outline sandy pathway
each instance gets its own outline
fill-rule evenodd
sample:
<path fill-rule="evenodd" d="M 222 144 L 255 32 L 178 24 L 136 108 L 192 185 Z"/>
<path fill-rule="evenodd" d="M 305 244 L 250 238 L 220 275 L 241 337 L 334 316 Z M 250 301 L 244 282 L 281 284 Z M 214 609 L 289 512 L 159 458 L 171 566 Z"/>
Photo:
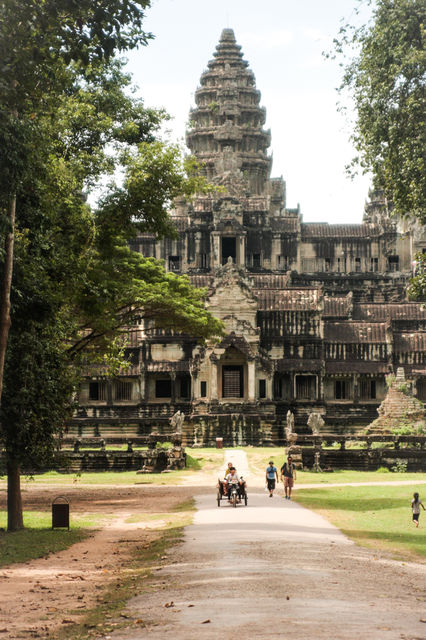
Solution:
<path fill-rule="evenodd" d="M 173 563 L 156 572 L 153 589 L 130 601 L 129 610 L 144 621 L 144 628 L 111 634 L 107 637 L 115 640 L 171 637 L 175 640 L 207 639 L 290 638 L 294 640 L 382 640 L 393 639 L 418 640 L 426 638 L 426 609 L 425 605 L 426 567 L 377 557 L 373 552 L 357 547 L 319 515 L 276 496 L 271 500 L 263 493 L 249 493 L 249 507 L 240 506 L 234 509 L 225 503 L 219 509 L 215 504 L 213 491 L 197 499 L 198 510 L 193 525 L 187 528 L 184 544 L 175 550 Z M 244 465 L 244 460 L 236 458 L 234 452 L 225 451 L 225 461 L 231 459 L 240 471 Z"/>

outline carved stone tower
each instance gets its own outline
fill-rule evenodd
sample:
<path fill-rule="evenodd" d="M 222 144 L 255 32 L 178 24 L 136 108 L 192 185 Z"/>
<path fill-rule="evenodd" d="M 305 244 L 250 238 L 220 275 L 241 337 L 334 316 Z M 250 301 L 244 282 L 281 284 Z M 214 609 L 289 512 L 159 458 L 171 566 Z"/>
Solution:
<path fill-rule="evenodd" d="M 233 29 L 224 29 L 212 60 L 208 64 L 208 69 L 201 75 L 201 85 L 195 93 L 196 108 L 190 112 L 190 129 L 187 134 L 187 143 L 193 154 L 205 164 L 207 177 L 213 181 L 229 185 L 230 179 L 238 183 L 238 195 L 241 195 L 241 186 L 245 187 L 244 191 L 251 195 L 264 193 L 267 180 L 270 174 L 271 160 L 267 153 L 270 142 L 270 132 L 262 129 L 266 116 L 266 110 L 259 106 L 260 92 L 256 89 L 254 75 L 243 58 L 240 46 L 236 44 Z"/>

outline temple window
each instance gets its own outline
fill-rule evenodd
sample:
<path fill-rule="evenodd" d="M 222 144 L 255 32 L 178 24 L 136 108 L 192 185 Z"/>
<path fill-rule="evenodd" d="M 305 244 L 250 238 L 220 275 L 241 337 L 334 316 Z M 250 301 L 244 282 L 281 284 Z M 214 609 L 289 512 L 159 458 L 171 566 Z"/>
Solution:
<path fill-rule="evenodd" d="M 264 379 L 260 379 L 259 382 L 259 398 L 266 398 L 266 380 Z"/>
<path fill-rule="evenodd" d="M 359 385 L 360 395 L 360 399 L 365 400 L 376 399 L 376 380 L 361 380 Z"/>
<path fill-rule="evenodd" d="M 349 397 L 349 382 L 345 380 L 336 380 L 334 386 L 334 395 L 335 399 L 348 399 Z"/>
<path fill-rule="evenodd" d="M 388 259 L 388 270 L 394 272 L 399 271 L 399 256 L 389 256 Z"/>
<path fill-rule="evenodd" d="M 296 377 L 296 399 L 301 400 L 315 400 L 316 396 L 316 376 L 312 375 L 300 375 Z"/>
<path fill-rule="evenodd" d="M 180 265 L 180 256 L 169 256 L 168 264 L 169 268 L 169 271 L 176 272 L 180 271 L 181 266 Z"/>
<path fill-rule="evenodd" d="M 379 271 L 378 270 L 378 258 L 371 258 L 370 261 L 370 271 L 375 272 Z"/>
<path fill-rule="evenodd" d="M 180 397 L 183 399 L 190 399 L 191 393 L 191 380 L 189 375 L 185 375 L 187 376 L 183 376 L 180 380 Z"/>
<path fill-rule="evenodd" d="M 361 260 L 358 256 L 356 259 L 355 257 L 355 272 L 361 272 Z"/>
<path fill-rule="evenodd" d="M 157 379 L 155 382 L 155 398 L 171 398 L 171 382 L 170 378 L 167 379 Z"/>
<path fill-rule="evenodd" d="M 325 271 L 328 272 L 331 270 L 331 259 L 329 258 L 325 258 Z"/>
<path fill-rule="evenodd" d="M 279 270 L 287 270 L 290 262 L 288 257 L 284 255 L 278 255 L 277 258 L 277 266 Z"/>
<path fill-rule="evenodd" d="M 261 266 L 261 255 L 257 253 L 252 253 L 254 254 L 248 254 L 247 259 L 247 263 L 249 267 L 258 268 L 262 267 Z"/>
<path fill-rule="evenodd" d="M 107 387 L 106 382 L 89 382 L 89 400 L 101 401 L 105 401 L 107 398 Z"/>
<path fill-rule="evenodd" d="M 205 398 L 207 395 L 207 381 L 201 381 L 200 384 L 200 397 Z"/>
<path fill-rule="evenodd" d="M 129 381 L 120 381 L 122 380 L 116 382 L 115 391 L 115 399 L 119 401 L 131 400 L 132 392 L 132 383 Z"/>
<path fill-rule="evenodd" d="M 208 266 L 208 255 L 205 253 L 201 253 L 200 255 L 199 253 L 200 267 L 203 268 L 207 268 Z"/>
<path fill-rule="evenodd" d="M 222 366 L 222 396 L 225 398 L 241 398 L 244 396 L 243 373 L 243 366 Z"/>

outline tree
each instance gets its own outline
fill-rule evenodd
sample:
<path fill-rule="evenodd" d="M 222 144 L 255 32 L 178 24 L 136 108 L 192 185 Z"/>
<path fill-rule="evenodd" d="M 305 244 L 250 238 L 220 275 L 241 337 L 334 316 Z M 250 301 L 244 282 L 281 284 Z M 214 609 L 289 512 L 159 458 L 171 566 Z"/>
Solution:
<path fill-rule="evenodd" d="M 110 59 L 115 53 L 146 43 L 151 36 L 141 29 L 145 8 L 150 6 L 150 0 L 43 0 L 4 0 L 0 7 L 0 58 L 1 62 L 0 89 L 0 127 L 3 133 L 0 139 L 2 186 L 0 203 L 5 231 L 3 275 L 0 288 L 0 403 L 3 386 L 3 373 L 10 322 L 10 291 L 12 279 L 17 188 L 29 163 L 27 157 L 35 143 L 33 122 L 40 113 L 50 109 L 53 114 L 56 101 L 66 91 L 67 77 L 67 65 L 72 62 L 80 66 L 82 76 L 90 63 Z"/>
<path fill-rule="evenodd" d="M 356 114 L 352 138 L 359 155 L 353 160 L 352 167 L 359 165 L 364 169 L 372 172 L 376 186 L 383 188 L 388 199 L 393 205 L 394 214 L 403 216 L 415 215 L 422 223 L 426 223 L 426 181 L 424 157 L 425 138 L 424 133 L 424 80 L 426 68 L 424 14 L 424 1 L 416 0 L 359 0 L 373 6 L 372 18 L 369 23 L 360 27 L 345 25 L 334 42 L 336 54 L 345 56 L 345 70 L 340 92 L 348 91 L 354 102 Z"/>
<path fill-rule="evenodd" d="M 130 78 L 123 72 L 121 63 L 115 59 L 106 33 L 116 33 L 116 49 L 142 41 L 141 31 L 132 36 L 133 26 L 122 17 L 123 28 L 104 24 L 99 36 L 93 18 L 91 7 L 110 7 L 112 17 L 119 7 L 141 7 L 149 3 L 79 1 L 63 3 L 72 10 L 81 10 L 76 34 L 69 25 L 69 14 L 59 14 L 62 2 L 24 2 L 8 0 L 0 11 L 0 49 L 7 51 L 6 15 L 18 40 L 11 43 L 18 75 L 15 85 L 11 74 L 0 90 L 3 94 L 0 134 L 0 229 L 15 240 L 14 275 L 11 285 L 11 325 L 4 372 L 4 393 L 0 408 L 1 437 L 6 450 L 8 474 L 8 530 L 23 527 L 20 493 L 20 468 L 37 469 L 53 456 L 55 437 L 72 408 L 71 393 L 79 365 L 97 349 L 104 349 L 134 318 L 143 316 L 201 337 L 221 332 L 221 324 L 204 309 L 204 292 L 193 289 L 186 278 L 166 273 L 161 263 L 130 251 L 127 241 L 140 230 L 173 234 L 166 210 L 173 197 L 206 187 L 191 161 L 183 160 L 179 149 L 156 141 L 156 132 L 164 114 L 147 108 L 129 92 Z M 83 196 L 106 174 L 112 175 L 119 167 L 125 176 L 123 186 L 111 184 L 95 212 Z M 0 276 L 4 283 L 11 274 L 13 253 L 0 252 Z M 23 52 L 22 63 L 31 62 L 32 74 L 27 78 L 18 64 L 20 47 Z M 30 19 L 29 33 L 20 34 L 20 21 Z M 12 202 L 17 215 L 14 230 L 10 215 Z M 81 48 L 76 48 L 74 38 L 81 35 Z M 15 18 L 12 14 L 13 5 L 21 13 Z M 2 328 L 10 328 L 7 316 Z"/>
<path fill-rule="evenodd" d="M 426 302 L 426 252 L 420 253 L 420 252 L 415 255 L 415 262 L 414 277 L 410 281 L 408 288 L 408 293 L 410 299 Z"/>

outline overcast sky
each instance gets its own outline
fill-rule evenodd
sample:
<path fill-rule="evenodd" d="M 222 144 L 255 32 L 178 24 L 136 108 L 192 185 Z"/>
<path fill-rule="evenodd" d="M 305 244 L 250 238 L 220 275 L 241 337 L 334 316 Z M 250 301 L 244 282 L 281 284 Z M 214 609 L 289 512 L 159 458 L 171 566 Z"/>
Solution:
<path fill-rule="evenodd" d="M 342 19 L 357 20 L 354 11 L 357 0 L 247 0 L 153 0 L 151 9 L 147 10 L 145 29 L 156 36 L 146 47 L 130 54 L 128 66 L 148 106 L 164 107 L 174 119 L 168 125 L 173 139 L 183 139 L 190 106 L 194 106 L 194 94 L 202 72 L 211 58 L 224 27 L 233 28 L 244 55 L 255 75 L 257 87 L 261 92 L 261 104 L 267 108 L 266 128 L 271 128 L 272 139 L 270 151 L 273 155 L 272 177 L 284 176 L 287 187 L 287 206 L 294 207 L 300 203 L 304 221 L 327 221 L 331 223 L 361 222 L 364 204 L 370 184 L 369 176 L 360 176 L 352 181 L 345 176 L 345 166 L 356 153 L 349 141 L 350 128 L 336 107 L 338 96 L 335 89 L 339 84 L 342 71 L 337 62 L 324 59 L 322 52 L 331 48 L 332 39 L 337 35 Z"/>

